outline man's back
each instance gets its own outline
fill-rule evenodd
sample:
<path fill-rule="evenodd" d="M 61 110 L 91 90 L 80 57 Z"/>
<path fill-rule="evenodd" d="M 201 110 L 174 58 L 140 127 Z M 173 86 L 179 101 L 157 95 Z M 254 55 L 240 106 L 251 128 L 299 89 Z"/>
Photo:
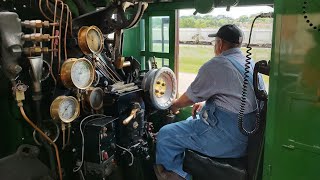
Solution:
<path fill-rule="evenodd" d="M 195 102 L 199 102 L 211 99 L 216 103 L 216 105 L 235 113 L 239 113 L 241 94 L 242 96 L 243 76 L 234 66 L 230 61 L 229 58 L 232 58 L 236 60 L 244 67 L 245 62 L 246 58 L 242 53 L 239 48 L 234 48 L 223 52 L 222 54 L 210 60 L 203 65 L 200 69 L 196 78 L 190 86 L 187 91 L 187 95 Z M 255 99 L 254 92 L 251 85 L 247 86 L 247 91 L 246 108 L 245 113 L 253 112 L 256 108 L 256 103 Z"/>

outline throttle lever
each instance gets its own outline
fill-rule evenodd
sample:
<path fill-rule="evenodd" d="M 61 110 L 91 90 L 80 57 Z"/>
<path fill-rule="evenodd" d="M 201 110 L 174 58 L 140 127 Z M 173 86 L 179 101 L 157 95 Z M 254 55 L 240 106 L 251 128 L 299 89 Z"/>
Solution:
<path fill-rule="evenodd" d="M 123 125 L 128 125 L 131 121 L 131 120 L 135 118 L 138 111 L 139 112 L 141 108 L 141 107 L 139 103 L 135 103 L 132 105 L 132 109 L 130 115 L 124 120 L 123 121 Z"/>

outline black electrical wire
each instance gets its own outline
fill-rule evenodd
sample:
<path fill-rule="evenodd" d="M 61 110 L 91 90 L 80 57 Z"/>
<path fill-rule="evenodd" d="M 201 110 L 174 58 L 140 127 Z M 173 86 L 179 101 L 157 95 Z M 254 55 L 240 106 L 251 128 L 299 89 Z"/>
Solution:
<path fill-rule="evenodd" d="M 241 100 L 239 113 L 238 118 L 238 127 L 242 134 L 246 135 L 246 136 L 255 134 L 259 129 L 260 123 L 260 102 L 258 101 L 257 103 L 258 109 L 257 109 L 255 125 L 254 129 L 251 131 L 246 130 L 243 126 L 243 120 L 245 109 L 247 94 L 247 90 L 249 83 L 249 75 L 248 75 L 250 72 L 250 67 L 251 61 L 250 63 L 252 53 L 250 52 L 252 49 L 252 47 L 250 45 L 253 27 L 256 20 L 257 19 L 261 17 L 261 15 L 259 15 L 254 18 L 254 19 L 251 26 L 248 44 L 247 45 L 247 53 L 246 58 L 245 69 L 243 85 L 242 90 L 242 95 Z"/>

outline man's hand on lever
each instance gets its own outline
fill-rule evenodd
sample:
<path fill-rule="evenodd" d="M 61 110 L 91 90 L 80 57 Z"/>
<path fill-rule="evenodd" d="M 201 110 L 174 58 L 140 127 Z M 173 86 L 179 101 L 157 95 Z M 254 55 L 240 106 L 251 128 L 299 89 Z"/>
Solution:
<path fill-rule="evenodd" d="M 170 110 L 171 110 L 173 114 L 177 114 L 179 113 L 179 109 L 185 107 L 189 106 L 193 104 L 194 104 L 194 102 L 188 98 L 188 96 L 184 93 L 181 97 L 175 100 L 170 108 Z"/>
<path fill-rule="evenodd" d="M 179 114 L 180 113 L 179 110 L 180 108 L 177 107 L 175 103 L 176 102 L 178 101 L 176 100 L 175 100 L 170 108 L 170 111 L 174 114 Z"/>

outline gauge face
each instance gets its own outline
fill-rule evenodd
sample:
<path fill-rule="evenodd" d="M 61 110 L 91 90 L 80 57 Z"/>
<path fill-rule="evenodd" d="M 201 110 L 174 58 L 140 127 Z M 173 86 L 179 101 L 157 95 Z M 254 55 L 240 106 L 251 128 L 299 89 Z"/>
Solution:
<path fill-rule="evenodd" d="M 71 96 L 59 96 L 52 102 L 50 112 L 53 119 L 60 119 L 62 122 L 69 123 L 76 119 L 78 116 L 80 111 L 80 107 L 79 103 L 76 98 L 75 98 Z"/>
<path fill-rule="evenodd" d="M 67 99 L 63 100 L 60 104 L 59 109 L 59 114 L 60 118 L 65 120 L 69 120 L 73 118 L 75 114 L 77 105 L 77 101 L 76 103 L 73 99 Z"/>
<path fill-rule="evenodd" d="M 93 28 L 92 28 L 88 30 L 87 35 L 87 40 L 86 38 L 87 44 L 90 50 L 94 53 L 96 53 L 100 51 L 102 47 L 101 48 L 102 44 L 102 37 L 101 33 L 97 30 Z"/>
<path fill-rule="evenodd" d="M 90 102 L 90 106 L 95 110 L 96 110 L 100 109 L 103 105 L 103 90 L 100 88 L 95 88 L 95 90 L 94 88 L 90 94 L 89 100 Z"/>
<path fill-rule="evenodd" d="M 74 63 L 71 69 L 71 79 L 73 83 L 76 87 L 80 89 L 84 89 L 91 85 L 94 79 L 93 67 L 89 61 L 84 59 L 80 59 Z"/>

